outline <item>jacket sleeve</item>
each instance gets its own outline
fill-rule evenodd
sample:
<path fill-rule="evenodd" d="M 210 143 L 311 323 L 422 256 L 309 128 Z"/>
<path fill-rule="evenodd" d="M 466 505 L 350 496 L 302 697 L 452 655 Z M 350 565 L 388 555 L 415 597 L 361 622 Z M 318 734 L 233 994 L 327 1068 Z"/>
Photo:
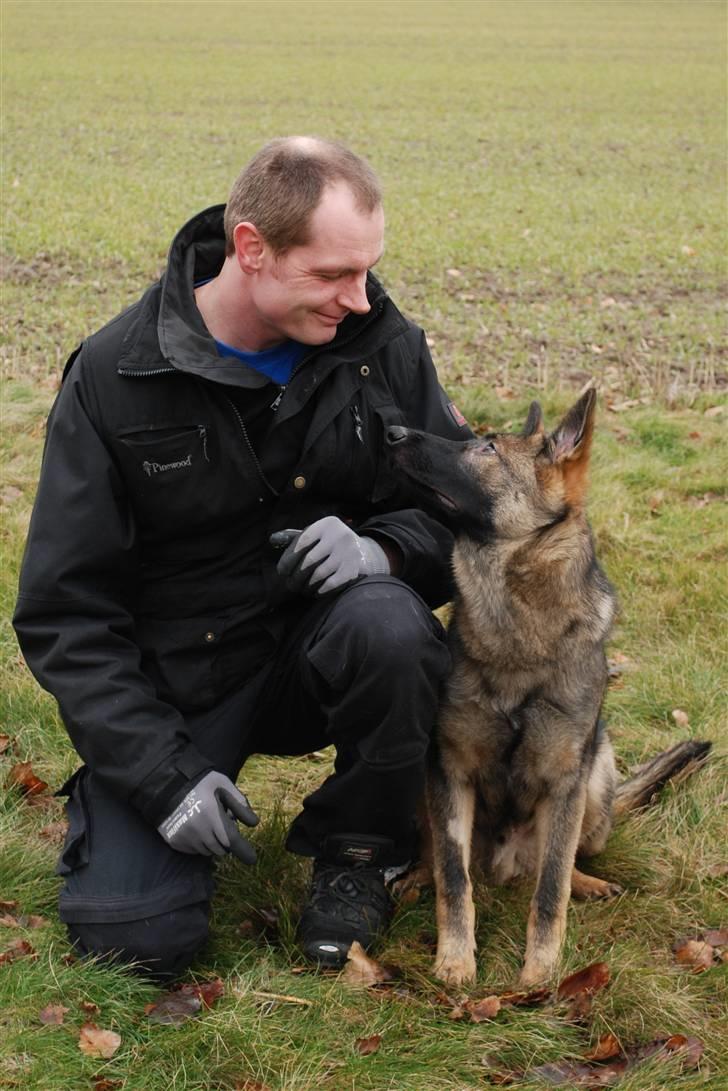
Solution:
<path fill-rule="evenodd" d="M 412 586 L 433 609 L 451 600 L 454 592 L 451 558 L 454 541 L 453 535 L 446 525 L 422 510 L 389 503 L 393 508 L 371 518 L 358 528 L 359 532 L 395 543 L 402 557 L 402 567 L 398 574 L 402 580 Z M 459 442 L 473 439 L 473 433 L 458 412 L 439 383 L 423 331 L 411 324 L 399 342 L 399 364 L 391 378 L 393 394 L 406 426 L 436 434 Z"/>
<path fill-rule="evenodd" d="M 131 802 L 151 822 L 159 825 L 177 799 L 212 766 L 190 743 L 180 713 L 157 698 L 153 687 L 140 668 L 140 651 L 136 644 L 133 619 L 127 606 L 133 589 L 137 560 L 135 525 L 122 482 L 95 420 L 93 391 L 87 379 L 83 348 L 60 392 L 50 416 L 38 490 L 23 561 L 14 623 L 23 654 L 38 683 L 55 697 L 72 741 L 84 762 L 106 781 L 112 793 Z"/>

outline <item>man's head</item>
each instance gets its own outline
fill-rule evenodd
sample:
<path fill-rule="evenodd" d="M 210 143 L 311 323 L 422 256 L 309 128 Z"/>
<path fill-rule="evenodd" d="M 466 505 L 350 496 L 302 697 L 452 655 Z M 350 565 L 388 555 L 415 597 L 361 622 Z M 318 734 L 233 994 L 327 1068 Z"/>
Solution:
<path fill-rule="evenodd" d="M 308 137 L 296 137 L 272 141 L 259 153 L 236 181 L 225 214 L 228 260 L 240 281 L 242 340 L 248 347 L 265 348 L 288 338 L 312 345 L 325 344 L 334 338 L 338 324 L 350 313 L 365 314 L 370 308 L 366 293 L 366 276 L 383 252 L 384 222 L 380 188 L 371 168 L 346 148 Z"/>
<path fill-rule="evenodd" d="M 341 144 L 305 136 L 274 139 L 265 145 L 242 171 L 233 185 L 225 212 L 226 255 L 231 256 L 235 252 L 234 229 L 239 222 L 253 223 L 277 257 L 295 246 L 303 245 L 310 240 L 311 218 L 327 187 L 339 182 L 345 184 L 352 194 L 358 209 L 364 213 L 373 213 L 382 203 L 381 189 L 375 173 L 367 163 Z"/>

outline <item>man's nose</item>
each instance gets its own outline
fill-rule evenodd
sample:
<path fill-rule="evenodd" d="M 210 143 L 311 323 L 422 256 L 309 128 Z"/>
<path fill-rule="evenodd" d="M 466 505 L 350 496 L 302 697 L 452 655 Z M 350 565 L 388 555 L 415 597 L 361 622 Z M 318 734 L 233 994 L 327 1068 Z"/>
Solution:
<path fill-rule="evenodd" d="M 348 280 L 340 292 L 339 299 L 340 304 L 350 312 L 358 314 L 367 314 L 371 308 L 366 293 L 366 272 Z"/>

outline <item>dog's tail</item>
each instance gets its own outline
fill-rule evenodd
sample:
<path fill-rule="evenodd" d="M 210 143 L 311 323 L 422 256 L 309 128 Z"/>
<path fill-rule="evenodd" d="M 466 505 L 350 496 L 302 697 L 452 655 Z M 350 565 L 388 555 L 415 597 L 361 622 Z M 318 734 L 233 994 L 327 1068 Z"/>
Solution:
<path fill-rule="evenodd" d="M 687 778 L 704 763 L 712 745 L 710 741 L 686 740 L 660 753 L 635 769 L 630 777 L 618 785 L 613 804 L 613 815 L 616 817 L 649 804 L 657 792 L 669 781 L 679 776 L 680 781 Z"/>

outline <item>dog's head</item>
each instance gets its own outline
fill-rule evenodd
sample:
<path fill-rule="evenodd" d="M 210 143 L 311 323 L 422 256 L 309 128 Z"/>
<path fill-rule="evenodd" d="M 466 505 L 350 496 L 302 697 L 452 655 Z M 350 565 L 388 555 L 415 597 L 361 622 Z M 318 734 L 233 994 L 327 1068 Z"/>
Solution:
<path fill-rule="evenodd" d="M 416 501 L 448 523 L 455 532 L 480 540 L 496 538 L 523 538 L 540 529 L 562 521 L 569 513 L 582 510 L 586 487 L 586 477 L 593 432 L 596 394 L 591 388 L 575 404 L 552 433 L 546 434 L 541 407 L 533 401 L 523 430 L 518 433 L 494 433 L 466 442 L 451 441 L 423 432 L 396 426 L 388 428 L 386 439 L 394 470 L 406 483 L 405 487 Z"/>

